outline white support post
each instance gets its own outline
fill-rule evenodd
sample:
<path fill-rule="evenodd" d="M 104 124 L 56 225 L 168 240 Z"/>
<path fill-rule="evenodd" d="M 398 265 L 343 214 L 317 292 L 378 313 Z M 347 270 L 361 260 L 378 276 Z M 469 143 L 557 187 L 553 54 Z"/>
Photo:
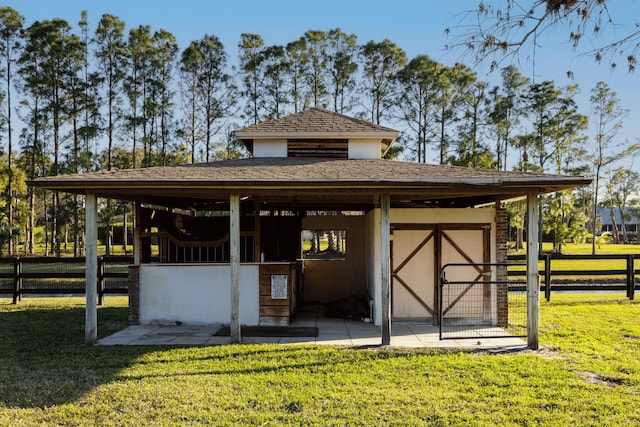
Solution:
<path fill-rule="evenodd" d="M 85 345 L 92 345 L 96 343 L 97 339 L 97 240 L 97 199 L 95 194 L 86 194 L 85 205 L 85 224 L 86 246 L 85 273 L 86 290 L 85 331 Z"/>
<path fill-rule="evenodd" d="M 382 311 L 381 320 L 381 333 L 382 345 L 389 345 L 391 336 L 391 292 L 390 269 L 390 194 L 384 194 L 380 196 L 380 249 L 381 271 L 381 307 Z"/>
<path fill-rule="evenodd" d="M 240 304 L 240 212 L 240 199 L 239 194 L 235 193 L 230 195 L 230 250 L 231 308 L 230 331 L 231 343 L 241 343 Z"/>
<path fill-rule="evenodd" d="M 527 337 L 528 347 L 534 350 L 538 349 L 539 345 L 538 340 L 539 318 L 539 290 L 540 284 L 538 270 L 538 217 L 539 213 L 538 206 L 538 198 L 536 193 L 528 193 L 527 198 L 527 280 Z"/>

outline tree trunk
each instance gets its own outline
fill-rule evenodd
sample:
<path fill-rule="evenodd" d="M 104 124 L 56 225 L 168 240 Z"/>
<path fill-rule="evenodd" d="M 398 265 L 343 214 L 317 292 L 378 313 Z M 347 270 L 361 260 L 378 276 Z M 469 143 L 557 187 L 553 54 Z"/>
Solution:
<path fill-rule="evenodd" d="M 523 233 L 523 227 L 519 225 L 516 229 L 516 250 L 520 250 L 524 249 L 523 240 L 524 242 Z"/>
<path fill-rule="evenodd" d="M 328 244 L 328 251 L 331 252 L 336 252 L 336 245 L 334 233 L 331 229 L 327 232 Z"/>
<path fill-rule="evenodd" d="M 8 137 L 8 168 L 7 187 L 8 209 L 8 252 L 11 257 L 14 253 L 13 219 L 13 180 L 12 157 L 12 135 L 11 106 L 11 61 L 10 57 L 7 57 L 6 79 L 7 85 L 6 93 L 7 99 L 7 112 L 6 121 Z"/>
<path fill-rule="evenodd" d="M 613 207 L 610 207 L 610 215 L 612 222 L 612 229 L 614 241 L 615 244 L 619 244 L 620 242 L 619 236 L 619 232 L 615 216 L 615 213 Z"/>
<path fill-rule="evenodd" d="M 627 234 L 625 219 L 624 211 L 624 207 L 620 206 L 622 207 L 619 207 L 619 211 L 621 216 L 621 224 L 623 239 L 623 243 L 628 243 L 628 239 Z"/>

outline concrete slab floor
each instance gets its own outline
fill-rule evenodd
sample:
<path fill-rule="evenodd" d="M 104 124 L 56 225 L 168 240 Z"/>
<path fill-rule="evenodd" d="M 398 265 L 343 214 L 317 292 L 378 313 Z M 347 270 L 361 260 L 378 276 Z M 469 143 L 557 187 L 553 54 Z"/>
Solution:
<path fill-rule="evenodd" d="M 203 326 L 187 325 L 132 325 L 123 330 L 99 340 L 96 345 L 230 345 L 230 337 L 213 336 L 223 325 L 207 325 Z M 318 318 L 314 323 L 304 318 L 304 325 L 293 322 L 291 326 L 318 326 L 318 337 L 243 337 L 242 344 L 309 344 L 336 345 L 358 347 L 375 347 L 381 345 L 381 336 L 380 329 L 372 324 L 351 320 Z M 515 351 L 527 349 L 526 342 L 519 338 L 506 335 L 498 338 L 484 338 L 480 332 L 473 338 L 439 339 L 439 329 L 434 326 L 421 324 L 417 325 L 401 324 L 392 326 L 391 347 L 406 348 L 437 348 L 497 351 Z"/>

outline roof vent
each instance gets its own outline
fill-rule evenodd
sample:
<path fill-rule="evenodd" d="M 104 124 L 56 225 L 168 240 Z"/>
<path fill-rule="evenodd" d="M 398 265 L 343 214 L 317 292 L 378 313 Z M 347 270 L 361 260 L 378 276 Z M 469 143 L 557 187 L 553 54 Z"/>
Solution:
<path fill-rule="evenodd" d="M 288 157 L 312 157 L 335 158 L 348 158 L 348 139 L 287 139 L 287 153 Z"/>

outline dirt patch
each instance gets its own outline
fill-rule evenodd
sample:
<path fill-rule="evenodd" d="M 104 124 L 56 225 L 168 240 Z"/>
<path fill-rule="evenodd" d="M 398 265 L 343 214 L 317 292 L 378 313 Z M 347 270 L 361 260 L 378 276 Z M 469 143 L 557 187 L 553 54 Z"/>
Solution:
<path fill-rule="evenodd" d="M 588 371 L 582 371 L 579 373 L 587 383 L 601 385 L 611 387 L 622 385 L 622 380 L 618 378 L 606 377 L 601 376 L 594 372 Z"/>
<path fill-rule="evenodd" d="M 550 346 L 542 346 L 538 348 L 540 349 L 534 350 L 528 349 L 520 351 L 519 354 L 528 354 L 537 355 L 545 358 L 550 360 L 561 359 L 565 358 L 559 353 L 557 348 Z"/>

